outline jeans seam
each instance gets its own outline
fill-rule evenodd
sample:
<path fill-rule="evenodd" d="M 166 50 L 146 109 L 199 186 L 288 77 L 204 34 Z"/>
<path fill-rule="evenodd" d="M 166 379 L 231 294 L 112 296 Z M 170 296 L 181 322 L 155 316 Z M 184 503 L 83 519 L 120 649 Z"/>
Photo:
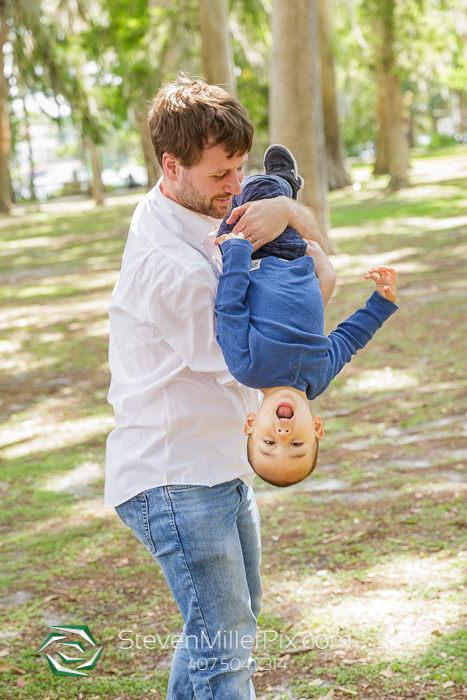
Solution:
<path fill-rule="evenodd" d="M 150 546 L 150 554 L 154 557 L 157 553 L 156 548 L 151 535 L 149 523 L 148 511 L 149 509 L 148 504 L 148 500 L 146 494 L 142 494 L 141 505 L 142 514 L 145 532 L 148 542 Z"/>
<path fill-rule="evenodd" d="M 210 642 L 207 626 L 202 612 L 196 587 L 186 557 L 178 530 L 176 525 L 175 516 L 172 503 L 168 489 L 166 487 L 165 493 L 170 512 L 170 516 L 172 523 L 183 558 L 184 564 L 189 575 L 195 598 L 199 614 L 205 631 Z M 214 700 L 214 698 L 210 679 L 206 678 L 209 688 L 212 700 Z M 210 648 L 212 658 L 212 648 Z"/>

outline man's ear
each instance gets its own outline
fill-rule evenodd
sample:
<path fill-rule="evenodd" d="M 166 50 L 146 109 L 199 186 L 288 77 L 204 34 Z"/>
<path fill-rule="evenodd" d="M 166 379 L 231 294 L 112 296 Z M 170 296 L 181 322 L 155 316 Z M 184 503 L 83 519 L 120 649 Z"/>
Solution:
<path fill-rule="evenodd" d="M 321 417 L 322 416 L 315 416 L 314 419 L 315 430 L 315 434 L 317 439 L 320 440 L 324 438 L 324 434 L 323 421 Z"/>
<path fill-rule="evenodd" d="M 174 182 L 178 181 L 180 174 L 180 164 L 179 160 L 171 154 L 164 152 L 163 155 L 163 168 L 164 174 L 170 181 Z"/>
<path fill-rule="evenodd" d="M 247 414 L 244 429 L 244 434 L 248 435 L 252 434 L 255 420 L 257 415 L 251 412 Z"/>

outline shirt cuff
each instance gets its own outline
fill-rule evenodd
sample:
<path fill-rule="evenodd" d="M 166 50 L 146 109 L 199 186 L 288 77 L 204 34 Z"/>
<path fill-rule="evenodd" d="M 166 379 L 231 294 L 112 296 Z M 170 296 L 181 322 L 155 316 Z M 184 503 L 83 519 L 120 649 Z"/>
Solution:
<path fill-rule="evenodd" d="M 373 311 L 379 316 L 384 317 L 385 320 L 395 313 L 399 307 L 397 304 L 389 300 L 384 297 L 378 292 L 375 290 L 366 303 L 368 308 Z"/>

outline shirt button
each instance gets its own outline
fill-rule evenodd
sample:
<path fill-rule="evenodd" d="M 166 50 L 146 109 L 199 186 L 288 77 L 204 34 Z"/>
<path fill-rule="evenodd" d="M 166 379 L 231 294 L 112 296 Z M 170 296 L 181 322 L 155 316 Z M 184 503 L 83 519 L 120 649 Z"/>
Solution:
<path fill-rule="evenodd" d="M 295 363 L 293 366 L 294 369 L 298 369 L 299 365 L 298 363 Z"/>
<path fill-rule="evenodd" d="M 294 381 L 295 378 L 294 375 L 290 375 L 289 378 L 290 381 Z"/>

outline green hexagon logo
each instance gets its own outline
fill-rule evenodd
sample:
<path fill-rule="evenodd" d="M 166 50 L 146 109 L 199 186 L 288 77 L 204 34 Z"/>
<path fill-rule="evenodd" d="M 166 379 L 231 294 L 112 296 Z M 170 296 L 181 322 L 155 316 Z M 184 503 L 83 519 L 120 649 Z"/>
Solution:
<path fill-rule="evenodd" d="M 68 664 L 80 664 L 73 668 L 62 665 L 59 661 L 48 654 L 46 656 L 51 670 L 54 675 L 59 676 L 88 677 L 89 673 L 84 672 L 94 669 L 102 653 L 103 647 L 101 647 L 94 652 L 90 658 L 86 658 L 86 649 L 83 643 L 80 639 L 76 640 L 66 641 L 68 635 L 76 635 L 82 638 L 86 643 L 92 647 L 98 647 L 89 628 L 87 625 L 70 625 L 66 626 L 53 626 L 52 628 L 55 632 L 50 633 L 37 652 L 41 652 L 52 644 L 56 643 L 60 646 L 64 647 L 63 651 L 58 650 L 57 653 L 63 663 Z M 76 656 L 77 651 L 85 656 Z"/>

